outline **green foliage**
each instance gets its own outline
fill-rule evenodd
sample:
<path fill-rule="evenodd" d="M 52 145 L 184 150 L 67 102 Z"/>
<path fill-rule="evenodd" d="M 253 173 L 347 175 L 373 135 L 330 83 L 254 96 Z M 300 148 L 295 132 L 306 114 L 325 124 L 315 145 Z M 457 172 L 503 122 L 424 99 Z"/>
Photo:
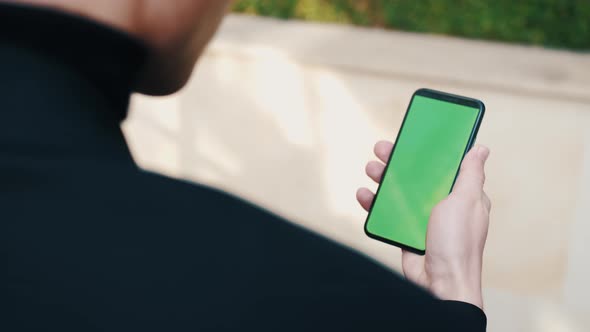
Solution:
<path fill-rule="evenodd" d="M 584 0 L 273 0 L 237 0 L 233 6 L 233 11 L 276 17 L 285 19 L 290 18 L 327 22 L 347 23 L 356 25 L 381 27 L 409 31 L 433 33 L 475 38 L 584 50 L 590 49 L 590 0 Z"/>
<path fill-rule="evenodd" d="M 244 0 L 238 1 L 234 4 L 234 11 L 252 13 L 266 16 L 270 16 L 287 19 L 288 18 L 295 17 L 295 9 L 298 3 L 298 0 L 282 0 L 278 1 L 268 0 Z"/>

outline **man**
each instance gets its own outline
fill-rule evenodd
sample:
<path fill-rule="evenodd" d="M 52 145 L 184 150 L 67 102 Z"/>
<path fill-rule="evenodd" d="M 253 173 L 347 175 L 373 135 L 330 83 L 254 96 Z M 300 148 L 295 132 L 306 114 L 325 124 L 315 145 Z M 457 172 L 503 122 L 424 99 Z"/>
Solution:
<path fill-rule="evenodd" d="M 228 5 L 226 0 L 103 0 L 24 0 L 0 2 L 0 187 L 2 217 L 0 223 L 0 301 L 3 305 L 0 322 L 1 331 L 51 330 L 56 331 L 206 331 L 210 330 L 267 331 L 353 330 L 358 331 L 484 331 L 486 323 L 481 292 L 481 260 L 488 228 L 489 202 L 482 188 L 488 149 L 479 146 L 466 156 L 454 192 L 434 209 L 429 225 L 426 257 L 403 253 L 403 271 L 410 283 L 359 254 L 298 227 L 244 201 L 210 188 L 178 181 L 140 171 L 131 158 L 119 126 L 126 114 L 129 95 L 134 92 L 165 96 L 184 86 L 198 57 L 216 29 Z M 368 176 L 379 182 L 384 163 L 372 162 L 367 167 Z M 360 204 L 367 210 L 374 196 L 365 188 L 356 193 Z M 391 151 L 391 143 L 377 143 L 376 156 L 384 162 Z"/>

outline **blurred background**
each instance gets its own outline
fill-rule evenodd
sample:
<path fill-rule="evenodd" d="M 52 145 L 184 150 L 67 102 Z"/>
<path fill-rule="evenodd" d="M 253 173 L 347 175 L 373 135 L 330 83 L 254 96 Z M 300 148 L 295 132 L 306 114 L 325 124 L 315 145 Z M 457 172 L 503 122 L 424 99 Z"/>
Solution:
<path fill-rule="evenodd" d="M 400 250 L 365 237 L 362 228 L 366 214 L 355 202 L 355 189 L 361 186 L 375 187 L 364 174 L 364 163 L 373 158 L 372 145 L 379 139 L 394 140 L 412 92 L 422 86 L 481 99 L 488 109 L 477 141 L 491 148 L 486 188 L 493 201 L 492 221 L 485 254 L 484 285 L 489 331 L 582 331 L 589 323 L 590 308 L 586 302 L 590 292 L 590 186 L 590 2 L 583 0 L 528 0 L 524 1 L 446 0 L 400 1 L 374 0 L 237 0 L 218 34 L 204 54 L 188 86 L 178 94 L 164 98 L 134 97 L 125 131 L 135 157 L 141 166 L 161 173 L 222 188 L 358 250 L 399 271 Z"/>

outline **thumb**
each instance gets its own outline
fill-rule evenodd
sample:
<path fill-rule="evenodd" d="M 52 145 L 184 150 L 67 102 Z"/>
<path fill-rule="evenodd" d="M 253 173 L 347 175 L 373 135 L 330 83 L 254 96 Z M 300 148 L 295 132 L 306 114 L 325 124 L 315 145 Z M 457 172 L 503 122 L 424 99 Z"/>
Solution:
<path fill-rule="evenodd" d="M 485 179 L 485 174 L 484 167 L 490 152 L 487 147 L 478 145 L 473 148 L 467 153 L 462 162 L 458 177 L 454 186 L 453 192 L 459 192 L 471 194 L 471 193 L 482 192 Z"/>

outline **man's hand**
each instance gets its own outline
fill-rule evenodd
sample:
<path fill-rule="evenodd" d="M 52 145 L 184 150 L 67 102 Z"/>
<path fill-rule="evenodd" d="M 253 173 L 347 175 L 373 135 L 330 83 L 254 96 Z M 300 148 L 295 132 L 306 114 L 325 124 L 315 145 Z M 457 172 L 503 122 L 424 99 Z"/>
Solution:
<path fill-rule="evenodd" d="M 425 257 L 402 250 L 402 267 L 405 278 L 429 290 L 438 297 L 445 300 L 455 300 L 471 303 L 483 309 L 481 285 L 482 257 L 488 230 L 491 203 L 483 188 L 485 179 L 484 166 L 490 151 L 484 146 L 476 146 L 465 156 L 452 193 L 432 210 L 428 225 Z M 381 141 L 375 145 L 375 154 L 382 162 L 372 161 L 366 165 L 366 174 L 379 184 L 393 146 L 391 142 Z M 368 211 L 375 196 L 368 188 L 360 188 L 357 192 L 357 199 L 362 207 Z"/>

